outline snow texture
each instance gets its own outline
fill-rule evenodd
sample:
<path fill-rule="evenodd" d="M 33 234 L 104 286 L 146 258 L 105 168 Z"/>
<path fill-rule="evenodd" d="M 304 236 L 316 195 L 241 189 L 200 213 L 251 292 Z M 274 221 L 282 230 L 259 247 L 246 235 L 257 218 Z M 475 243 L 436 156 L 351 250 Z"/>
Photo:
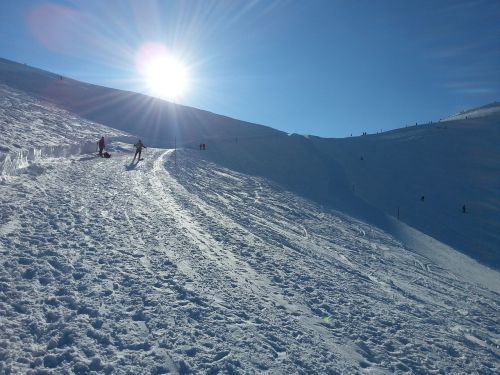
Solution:
<path fill-rule="evenodd" d="M 454 273 L 410 251 L 392 237 L 368 225 L 337 212 L 327 210 L 262 180 L 201 161 L 193 151 L 178 152 L 149 149 L 144 161 L 130 165 L 131 154 L 115 155 L 110 159 L 91 158 L 51 159 L 38 163 L 2 186 L 2 197 L 0 303 L 3 370 L 16 372 L 45 371 L 87 373 L 91 370 L 107 373 L 318 373 L 391 372 L 402 373 L 463 372 L 498 373 L 498 294 L 466 281 Z"/>
<path fill-rule="evenodd" d="M 23 91 L 5 85 L 1 87 L 0 144 L 4 156 L 24 150 L 43 150 L 0 178 L 0 374 L 303 374 L 466 373 L 497 374 L 499 370 L 499 274 L 440 242 L 370 206 L 368 193 L 352 194 L 351 183 L 362 184 L 356 171 L 345 172 L 346 159 L 332 157 L 325 151 L 304 153 L 328 141 L 292 135 L 207 143 L 207 150 L 146 148 L 142 161 L 132 163 L 132 147 L 126 133 L 89 122 L 73 113 L 49 105 Z M 107 160 L 76 146 L 95 141 L 102 135 L 113 137 L 107 149 L 113 156 Z M 65 145 L 68 152 L 44 151 Z M 377 223 L 355 218 L 349 211 Z M 262 152 L 252 155 L 255 146 Z M 263 156 L 267 162 L 257 167 Z"/>

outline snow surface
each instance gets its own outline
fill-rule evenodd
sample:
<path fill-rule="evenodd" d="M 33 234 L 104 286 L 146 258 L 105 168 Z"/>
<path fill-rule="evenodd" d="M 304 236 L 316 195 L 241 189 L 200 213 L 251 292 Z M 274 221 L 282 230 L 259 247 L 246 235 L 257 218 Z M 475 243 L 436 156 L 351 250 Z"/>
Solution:
<path fill-rule="evenodd" d="M 415 126 L 380 134 L 340 139 L 328 139 L 295 135 L 254 140 L 241 139 L 237 142 L 212 142 L 205 157 L 231 169 L 272 179 L 283 186 L 319 203 L 335 208 L 369 222 L 395 235 L 402 232 L 387 216 L 398 217 L 403 222 L 445 244 L 497 270 L 500 264 L 500 116 L 486 116 L 481 118 Z M 467 214 L 462 213 L 462 205 L 466 205 Z"/>
<path fill-rule="evenodd" d="M 408 250 L 388 234 L 337 212 L 329 211 L 260 179 L 228 170 L 201 160 L 196 152 L 148 149 L 144 161 L 130 165 L 131 155 L 114 154 L 111 159 L 82 157 L 43 160 L 1 184 L 2 221 L 0 225 L 2 262 L 0 277 L 1 354 L 3 371 L 25 372 L 38 370 L 117 373 L 387 373 L 478 372 L 486 374 L 499 372 L 498 294 L 478 286 Z"/>
<path fill-rule="evenodd" d="M 499 372 L 500 274 L 477 263 L 444 244 L 386 215 L 362 193 L 357 171 L 346 172 L 345 163 L 357 150 L 335 159 L 320 143 L 328 140 L 276 134 L 268 138 L 257 129 L 242 127 L 256 137 L 208 142 L 208 150 L 147 148 L 140 163 L 131 163 L 133 155 L 126 133 L 89 122 L 73 113 L 53 107 L 22 90 L 3 85 L 1 89 L 0 142 L 4 162 L 18 152 L 32 149 L 37 156 L 3 169 L 0 185 L 0 374 L 98 374 L 235 374 L 468 373 L 495 374 Z M 103 133 L 111 137 L 111 159 L 102 159 L 80 146 L 97 140 Z M 370 137 L 346 141 L 366 142 Z M 382 135 L 398 138 L 398 132 Z M 362 161 L 373 161 L 372 153 Z"/>

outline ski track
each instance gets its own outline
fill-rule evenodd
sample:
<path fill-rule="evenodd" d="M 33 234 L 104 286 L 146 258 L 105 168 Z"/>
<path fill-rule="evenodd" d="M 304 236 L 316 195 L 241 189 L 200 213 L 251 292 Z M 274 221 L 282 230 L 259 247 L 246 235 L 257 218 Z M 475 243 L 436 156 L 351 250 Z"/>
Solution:
<path fill-rule="evenodd" d="M 233 172 L 202 160 L 197 152 L 162 150 L 148 149 L 143 161 L 130 166 L 131 156 L 116 154 L 110 159 L 46 160 L 16 176 L 0 182 L 0 254 L 0 373 L 56 373 L 177 374 L 200 373 L 212 374 L 463 373 L 495 374 L 499 372 L 499 294 L 466 282 L 456 275 L 405 249 L 398 241 L 373 227 L 336 212 L 325 210 L 264 180 Z"/>

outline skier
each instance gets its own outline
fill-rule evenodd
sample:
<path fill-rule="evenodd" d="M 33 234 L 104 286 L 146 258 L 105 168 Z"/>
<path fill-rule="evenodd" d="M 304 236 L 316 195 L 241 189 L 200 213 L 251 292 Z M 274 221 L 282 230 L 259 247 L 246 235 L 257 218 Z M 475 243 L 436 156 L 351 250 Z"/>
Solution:
<path fill-rule="evenodd" d="M 103 135 L 100 140 L 97 143 L 99 150 L 99 156 L 102 157 L 103 157 L 103 150 L 105 146 L 105 143 Z"/>
<path fill-rule="evenodd" d="M 142 142 L 139 138 L 138 142 L 133 146 L 136 148 L 136 151 L 132 162 L 134 162 L 137 155 L 138 155 L 138 161 L 142 160 L 141 159 L 141 156 L 142 148 L 147 148 Z"/>
<path fill-rule="evenodd" d="M 462 207 L 462 211 L 464 214 L 468 212 L 466 210 L 466 206 L 465 203 Z"/>

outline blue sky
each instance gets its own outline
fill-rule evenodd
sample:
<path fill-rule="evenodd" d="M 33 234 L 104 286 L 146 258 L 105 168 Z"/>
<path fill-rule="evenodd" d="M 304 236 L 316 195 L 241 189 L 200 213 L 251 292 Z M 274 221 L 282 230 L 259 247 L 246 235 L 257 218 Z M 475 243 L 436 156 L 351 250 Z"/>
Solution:
<path fill-rule="evenodd" d="M 391 0 L 323 0 L 240 1 L 236 0 L 187 0 L 183 1 L 125 0 L 47 1 L 7 0 L 2 2 L 0 16 L 0 56 L 84 81 L 111 87 L 147 93 L 148 88 L 137 68 L 138 51 L 147 43 L 161 43 L 188 66 L 189 90 L 176 102 L 286 131 L 330 137 L 339 137 L 402 127 L 407 124 L 436 120 L 464 109 L 500 100 L 500 1 L 496 0 Z"/>

